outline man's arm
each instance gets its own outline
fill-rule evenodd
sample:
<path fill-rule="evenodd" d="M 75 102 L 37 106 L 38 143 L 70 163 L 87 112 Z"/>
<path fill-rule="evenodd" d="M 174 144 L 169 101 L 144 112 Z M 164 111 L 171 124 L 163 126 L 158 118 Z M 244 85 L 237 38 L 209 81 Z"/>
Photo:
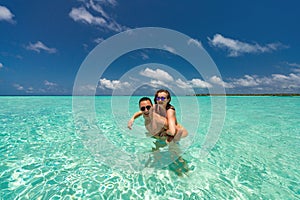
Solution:
<path fill-rule="evenodd" d="M 128 122 L 127 128 L 128 127 L 131 131 L 132 127 L 132 126 L 134 122 L 134 120 L 142 115 L 142 111 L 139 111 L 135 113 Z"/>

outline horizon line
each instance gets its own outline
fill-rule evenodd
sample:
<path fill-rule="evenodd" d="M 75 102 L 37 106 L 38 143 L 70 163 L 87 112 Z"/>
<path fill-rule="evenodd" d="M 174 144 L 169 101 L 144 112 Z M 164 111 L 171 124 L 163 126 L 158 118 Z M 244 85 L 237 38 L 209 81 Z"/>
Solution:
<path fill-rule="evenodd" d="M 181 95 L 174 95 L 177 96 L 300 96 L 300 93 L 235 93 L 215 94 L 203 93 L 199 93 L 199 94 Z M 63 95 L 57 94 L 52 95 L 42 94 L 35 94 L 37 95 L 29 94 L 23 94 L 19 95 L 15 94 L 3 94 L 5 95 L 0 94 L 0 96 L 4 96 L 2 97 L 9 96 L 13 96 L 11 97 L 18 96 L 150 96 L 148 95 L 107 95 L 75 95 L 69 94 L 71 95 L 67 95 L 61 94 Z"/>

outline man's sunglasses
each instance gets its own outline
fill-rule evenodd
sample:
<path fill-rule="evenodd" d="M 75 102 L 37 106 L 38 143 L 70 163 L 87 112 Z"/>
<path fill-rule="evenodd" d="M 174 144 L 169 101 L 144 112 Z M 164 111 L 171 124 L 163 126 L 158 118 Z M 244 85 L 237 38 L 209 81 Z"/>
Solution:
<path fill-rule="evenodd" d="M 156 97 L 156 100 L 159 101 L 164 101 L 168 98 L 164 97 Z"/>
<path fill-rule="evenodd" d="M 145 111 L 145 109 L 150 110 L 151 106 L 144 106 L 140 108 L 141 111 Z"/>

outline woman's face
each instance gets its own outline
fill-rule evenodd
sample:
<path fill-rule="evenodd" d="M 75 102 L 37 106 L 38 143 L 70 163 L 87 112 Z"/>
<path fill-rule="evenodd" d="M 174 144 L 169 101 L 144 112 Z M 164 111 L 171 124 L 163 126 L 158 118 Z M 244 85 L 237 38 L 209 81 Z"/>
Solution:
<path fill-rule="evenodd" d="M 168 96 L 168 94 L 164 92 L 159 92 L 157 95 L 156 99 L 157 103 L 158 104 L 167 105 L 167 103 L 171 100 L 167 98 Z"/>

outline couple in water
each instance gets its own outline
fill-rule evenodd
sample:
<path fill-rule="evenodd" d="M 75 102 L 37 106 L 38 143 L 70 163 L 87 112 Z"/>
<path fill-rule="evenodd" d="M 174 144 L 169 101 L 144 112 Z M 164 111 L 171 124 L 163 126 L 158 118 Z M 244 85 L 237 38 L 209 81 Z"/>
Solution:
<path fill-rule="evenodd" d="M 131 129 L 135 119 L 143 115 L 145 122 L 145 126 L 149 133 L 154 137 L 161 140 L 165 140 L 166 143 L 175 142 L 179 141 L 181 137 L 186 137 L 188 134 L 187 130 L 177 122 L 175 108 L 170 104 L 171 98 L 170 94 L 168 90 L 157 90 L 154 99 L 155 104 L 153 106 L 151 99 L 147 97 L 144 97 L 139 100 L 139 105 L 140 111 L 136 112 L 128 122 L 128 128 Z"/>

